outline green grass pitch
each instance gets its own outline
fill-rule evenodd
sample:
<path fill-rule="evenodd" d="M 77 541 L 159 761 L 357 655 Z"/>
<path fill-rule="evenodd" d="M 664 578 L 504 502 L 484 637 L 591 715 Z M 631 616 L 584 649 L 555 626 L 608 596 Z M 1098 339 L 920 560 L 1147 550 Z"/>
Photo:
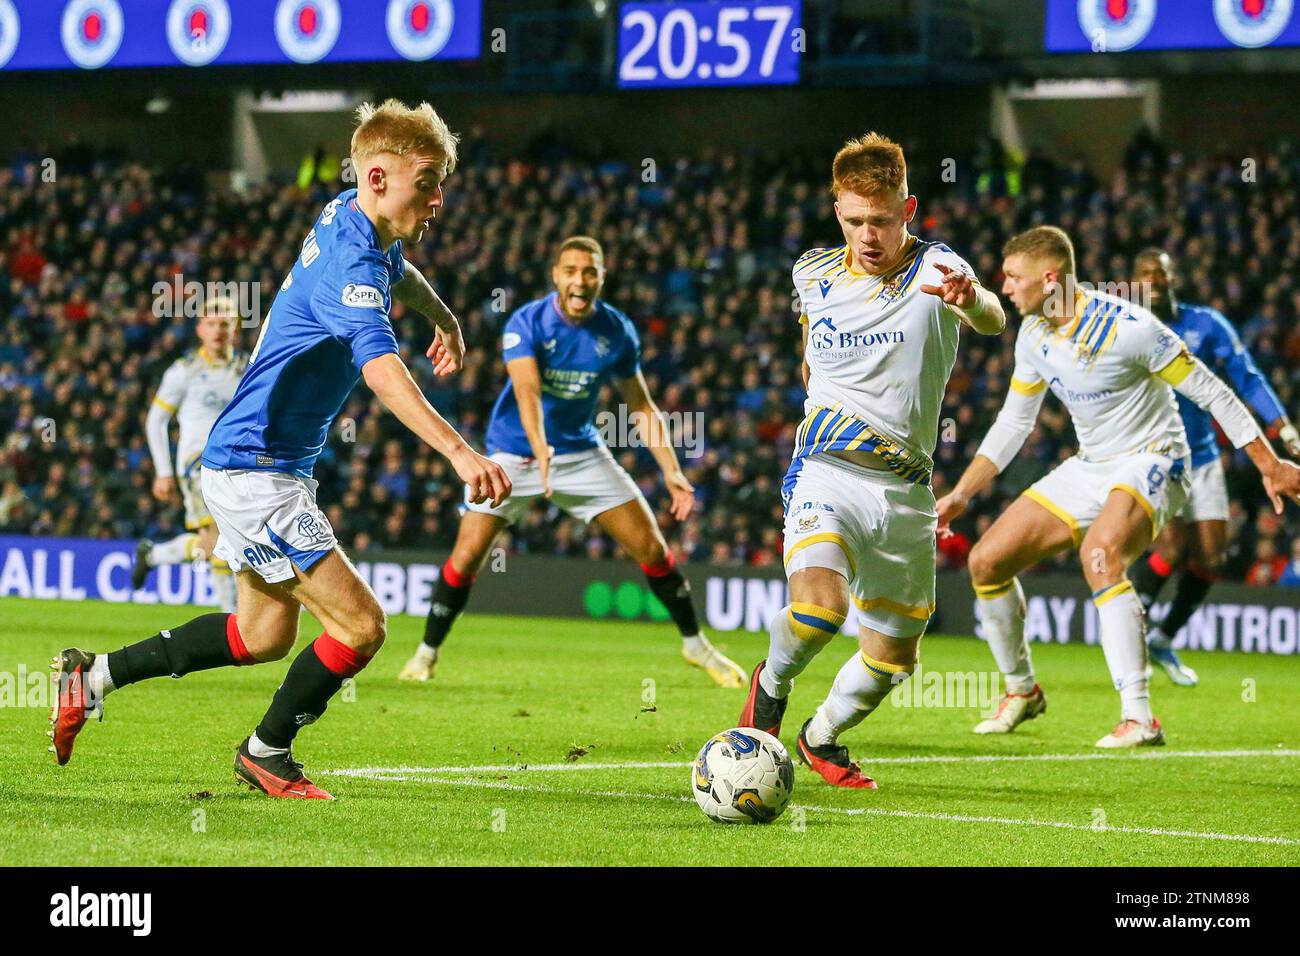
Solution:
<path fill-rule="evenodd" d="M 86 728 L 70 765 L 59 769 L 46 751 L 46 715 L 34 694 L 14 695 L 19 668 L 43 672 L 52 654 L 66 645 L 104 652 L 190 618 L 192 608 L 5 600 L 0 608 L 0 744 L 0 865 L 533 864 L 774 865 L 1298 865 L 1300 857 L 1300 660 L 1236 654 L 1188 654 L 1203 681 L 1197 690 L 1175 689 L 1158 673 L 1152 694 L 1170 745 L 1129 754 L 1099 754 L 1091 744 L 1114 725 L 1118 709 L 1099 647 L 1034 645 L 1036 665 L 1049 700 L 1048 713 L 1006 738 L 974 737 L 977 708 L 883 706 L 845 739 L 880 790 L 837 791 L 798 767 L 792 811 L 768 827 L 731 827 L 708 822 L 689 795 L 689 762 L 709 735 L 735 725 L 744 692 L 715 688 L 701 672 L 682 663 L 671 626 L 497 617 L 471 612 L 462 619 L 445 648 L 438 677 L 427 685 L 401 684 L 394 678 L 420 634 L 420 620 L 392 619 L 388 644 L 349 694 L 300 735 L 295 752 L 313 779 L 339 797 L 336 802 L 277 801 L 235 787 L 232 749 L 255 725 L 289 662 L 150 682 L 112 695 L 104 721 Z M 788 747 L 854 644 L 844 638 L 814 662 L 795 690 L 784 734 Z M 991 672 L 991 655 L 977 640 L 931 636 L 922 645 L 926 671 Z M 764 654 L 767 637 L 733 632 L 714 639 L 746 668 Z M 318 630 L 304 619 L 303 641 Z"/>

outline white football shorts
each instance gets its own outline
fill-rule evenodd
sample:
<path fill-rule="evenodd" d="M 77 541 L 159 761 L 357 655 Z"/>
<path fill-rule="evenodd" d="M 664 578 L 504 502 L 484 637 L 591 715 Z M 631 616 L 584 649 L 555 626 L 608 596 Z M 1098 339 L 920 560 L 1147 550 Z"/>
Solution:
<path fill-rule="evenodd" d="M 1212 520 L 1227 521 L 1229 517 L 1229 501 L 1225 475 L 1221 460 L 1217 457 L 1211 461 L 1191 469 L 1188 499 L 1179 517 L 1187 521 L 1195 522 Z"/>
<path fill-rule="evenodd" d="M 337 546 L 331 525 L 316 503 L 317 481 L 285 473 L 242 469 L 216 470 L 201 468 L 202 494 L 217 525 L 219 540 L 213 554 L 229 564 L 232 571 L 254 570 L 268 583 L 277 583 L 294 578 L 294 567 L 306 571 Z"/>
<path fill-rule="evenodd" d="M 1080 545 L 1087 530 L 1099 515 L 1111 491 L 1119 489 L 1131 495 L 1146 511 L 1157 533 L 1169 519 L 1180 513 L 1187 499 L 1189 482 L 1186 461 L 1154 453 L 1141 453 L 1126 457 L 1101 461 L 1087 461 L 1075 455 L 1067 459 L 1025 491 L 1024 495 L 1045 508 L 1069 526 L 1076 547 Z"/>
<path fill-rule="evenodd" d="M 602 446 L 554 456 L 551 461 L 550 476 L 552 495 L 549 501 L 570 515 L 587 523 L 606 511 L 642 497 L 639 488 L 627 473 L 614 459 L 607 447 Z M 512 495 L 497 508 L 492 508 L 490 500 L 479 504 L 470 503 L 467 487 L 465 501 L 467 510 L 502 518 L 510 524 L 527 513 L 534 501 L 542 497 L 543 492 L 537 460 L 504 452 L 496 452 L 488 456 L 503 467 L 512 483 Z"/>
<path fill-rule="evenodd" d="M 823 567 L 838 571 L 850 582 L 850 593 L 861 623 L 885 635 L 907 639 L 922 634 L 934 609 L 937 517 L 935 497 L 929 486 L 906 481 L 891 472 L 870 469 L 825 455 L 803 460 L 787 499 L 784 532 L 784 558 L 787 577 L 808 567 Z"/>

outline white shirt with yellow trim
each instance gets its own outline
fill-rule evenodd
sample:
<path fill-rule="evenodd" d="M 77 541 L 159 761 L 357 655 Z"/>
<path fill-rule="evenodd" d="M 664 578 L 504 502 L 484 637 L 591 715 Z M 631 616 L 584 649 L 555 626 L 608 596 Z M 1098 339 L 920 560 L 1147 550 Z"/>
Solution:
<path fill-rule="evenodd" d="M 1003 469 L 1013 458 L 1032 428 L 1046 392 L 1050 390 L 1069 410 L 1079 442 L 1079 457 L 1096 462 L 1142 452 L 1160 453 L 1179 460 L 1188 454 L 1188 445 L 1172 387 L 1187 377 L 1192 361 L 1181 339 L 1146 309 L 1112 295 L 1090 291 L 1077 294 L 1073 321 L 1058 329 L 1039 314 L 1026 317 L 1017 336 L 1013 379 L 1003 410 L 978 451 Z"/>
<path fill-rule="evenodd" d="M 229 361 L 212 360 L 202 348 L 190 352 L 172 364 L 164 374 L 146 422 L 146 429 L 156 474 L 161 477 L 187 473 L 201 455 L 212 427 L 220 413 L 230 402 L 248 364 L 247 353 L 233 352 Z M 166 424 L 174 416 L 178 419 L 179 432 L 173 471 Z"/>
<path fill-rule="evenodd" d="M 928 473 L 937 439 L 940 407 L 957 354 L 961 318 L 938 297 L 921 291 L 922 284 L 939 285 L 943 279 L 939 263 L 974 278 L 972 267 L 945 245 L 910 238 L 910 247 L 897 268 L 885 275 L 871 276 L 852 270 L 848 248 L 813 249 L 800 257 L 793 269 L 793 279 L 801 310 L 800 321 L 808 326 L 805 356 L 810 372 L 805 425 L 823 408 L 872 426 L 867 431 L 848 429 L 844 434 L 876 432 L 892 440 L 894 458 L 904 460 L 909 468 Z M 839 449 L 806 444 L 795 456 Z M 814 429 L 803 428 L 810 442 L 815 440 Z"/>

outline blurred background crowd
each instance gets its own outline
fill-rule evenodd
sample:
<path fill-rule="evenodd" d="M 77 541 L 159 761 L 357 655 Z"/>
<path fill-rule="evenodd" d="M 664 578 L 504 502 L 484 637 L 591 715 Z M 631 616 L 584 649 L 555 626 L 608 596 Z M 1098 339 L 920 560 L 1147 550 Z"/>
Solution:
<path fill-rule="evenodd" d="M 556 244 L 568 234 L 593 234 L 607 250 L 606 299 L 632 316 L 642 336 L 642 369 L 661 408 L 704 423 L 700 444 L 678 450 L 699 502 L 688 522 L 673 522 L 654 462 L 643 449 L 612 449 L 646 492 L 681 559 L 727 565 L 778 565 L 781 551 L 779 489 L 802 413 L 799 330 L 791 293 L 790 264 L 804 249 L 841 244 L 828 190 L 829 155 L 710 154 L 637 163 L 571 153 L 555 139 L 506 157 L 477 132 L 465 136 L 460 166 L 447 183 L 447 206 L 423 244 L 406 250 L 462 320 L 470 353 L 460 375 L 436 380 L 423 357 L 431 326 L 395 306 L 394 326 L 429 400 L 479 448 L 504 375 L 498 336 L 511 310 L 549 291 L 549 264 Z M 111 538 L 166 537 L 180 530 L 180 505 L 155 501 L 142 421 L 165 367 L 194 344 L 193 318 L 158 316 L 154 284 L 185 281 L 258 283 L 264 315 L 319 208 L 347 184 L 283 179 L 239 193 L 213 188 L 189 169 L 150 169 L 124 157 L 75 147 L 54 153 L 53 177 L 40 152 L 15 156 L 0 172 L 0 533 Z M 1076 240 L 1081 280 L 1098 283 L 1126 280 L 1136 250 L 1158 244 L 1174 255 L 1184 275 L 1183 301 L 1210 304 L 1228 316 L 1293 415 L 1300 389 L 1300 156 L 1282 142 L 1244 164 L 1240 157 L 1178 154 L 1143 132 L 1131 143 L 1121 168 L 1104 182 L 1079 161 L 1062 165 L 1036 153 L 1013 158 L 993 139 L 954 161 L 907 143 L 912 189 L 921 200 L 914 233 L 946 242 L 970 262 L 986 286 L 1000 287 L 1000 246 L 1012 233 L 1039 223 L 1058 223 Z M 455 535 L 461 487 L 443 459 L 417 442 L 360 384 L 349 400 L 317 468 L 322 503 L 342 544 L 351 549 L 447 549 Z M 943 407 L 934 483 L 937 496 L 955 482 L 996 415 L 1008 386 L 1017 315 L 1003 337 L 985 340 L 966 333 Z M 1255 584 L 1300 584 L 1300 519 L 1272 514 L 1252 466 L 1220 438 L 1233 502 L 1227 577 Z M 1025 449 L 941 547 L 941 566 L 961 567 L 971 543 L 1012 497 L 1075 449 L 1069 416 L 1051 396 Z M 509 548 L 526 553 L 614 556 L 618 550 L 603 534 L 539 505 L 510 535 Z M 1042 569 L 1070 567 L 1078 559 L 1066 553 Z M 241 331 L 241 347 L 252 348 L 256 321 Z"/>

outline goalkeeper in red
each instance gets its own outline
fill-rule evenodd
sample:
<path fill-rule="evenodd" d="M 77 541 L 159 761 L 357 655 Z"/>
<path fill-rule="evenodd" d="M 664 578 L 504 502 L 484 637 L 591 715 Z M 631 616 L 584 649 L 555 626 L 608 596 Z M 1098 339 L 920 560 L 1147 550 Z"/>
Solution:
<path fill-rule="evenodd" d="M 366 666 L 385 641 L 386 617 L 376 597 L 340 548 L 318 504 L 312 470 L 334 420 L 360 377 L 400 421 L 449 460 L 468 487 L 471 501 L 503 501 L 511 489 L 502 467 L 475 452 L 428 403 L 403 363 L 389 315 L 393 297 L 434 320 L 437 334 L 427 353 L 440 376 L 460 368 L 464 347 L 459 325 L 429 284 L 403 256 L 403 243 L 420 241 L 443 202 L 442 181 L 456 166 L 456 138 L 428 103 L 412 109 L 392 99 L 377 107 L 362 105 L 350 148 L 359 183 L 323 208 L 267 316 L 235 396 L 215 423 L 202 456 L 202 494 L 220 534 L 215 553 L 236 572 L 238 614 L 208 613 L 108 654 L 66 649 L 54 660 L 60 679 L 51 735 L 58 764 L 66 764 L 89 714 L 102 714 L 104 698 L 132 683 L 225 666 L 254 665 L 287 657 L 296 640 L 301 609 L 308 609 L 326 629 L 296 656 L 256 729 L 235 748 L 236 779 L 274 797 L 332 799 L 305 776 L 290 751 L 299 730 L 319 719 L 343 683 Z"/>

